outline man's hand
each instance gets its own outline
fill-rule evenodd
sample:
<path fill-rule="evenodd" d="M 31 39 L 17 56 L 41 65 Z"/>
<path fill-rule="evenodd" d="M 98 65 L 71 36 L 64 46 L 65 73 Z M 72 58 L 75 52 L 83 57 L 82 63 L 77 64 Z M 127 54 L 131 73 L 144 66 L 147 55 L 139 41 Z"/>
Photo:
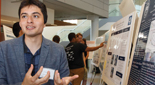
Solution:
<path fill-rule="evenodd" d="M 100 47 L 103 47 L 105 42 L 102 42 L 100 45 Z"/>
<path fill-rule="evenodd" d="M 68 85 L 69 83 L 70 82 L 79 77 L 78 75 L 71 76 L 62 78 L 61 80 L 60 77 L 60 73 L 59 75 L 58 70 L 56 70 L 54 80 L 54 85 Z"/>
<path fill-rule="evenodd" d="M 38 72 L 33 76 L 31 76 L 31 74 L 33 70 L 33 66 L 31 63 L 31 66 L 26 74 L 23 82 L 22 81 L 22 85 L 38 85 L 42 84 L 47 83 L 50 77 L 50 72 L 48 71 L 46 75 L 46 76 L 40 79 L 37 78 L 40 76 L 40 75 L 43 69 L 43 66 L 41 66 Z"/>

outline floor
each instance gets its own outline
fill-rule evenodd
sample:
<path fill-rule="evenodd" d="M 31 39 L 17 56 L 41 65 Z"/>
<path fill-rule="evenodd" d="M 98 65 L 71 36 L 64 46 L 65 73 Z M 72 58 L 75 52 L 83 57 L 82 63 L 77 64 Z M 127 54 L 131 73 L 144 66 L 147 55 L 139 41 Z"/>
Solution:
<path fill-rule="evenodd" d="M 101 73 L 99 73 L 95 75 L 95 78 L 94 75 L 91 72 L 88 73 L 88 77 L 87 77 L 87 84 L 86 85 L 99 85 L 100 84 L 100 79 L 101 79 Z M 94 77 L 94 81 L 93 81 L 93 77 Z M 93 75 L 93 76 L 92 75 Z M 93 81 L 93 82 L 92 81 Z M 91 84 L 92 83 L 92 84 Z"/>
<path fill-rule="evenodd" d="M 89 64 L 89 68 L 87 76 L 87 84 L 85 85 L 103 85 L 101 84 L 100 83 L 101 76 L 102 74 L 101 73 L 97 73 L 94 78 L 94 73 L 92 73 L 93 69 L 94 66 Z M 94 79 L 94 80 L 93 81 L 93 79 Z M 81 85 L 82 85 L 82 84 L 81 83 Z"/>

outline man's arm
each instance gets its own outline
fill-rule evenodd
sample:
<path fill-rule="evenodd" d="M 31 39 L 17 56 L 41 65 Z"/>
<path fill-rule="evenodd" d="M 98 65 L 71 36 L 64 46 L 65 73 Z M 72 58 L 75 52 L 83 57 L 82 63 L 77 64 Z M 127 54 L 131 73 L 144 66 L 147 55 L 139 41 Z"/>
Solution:
<path fill-rule="evenodd" d="M 98 49 L 99 49 L 99 48 L 104 46 L 104 42 L 102 42 L 99 46 L 93 47 L 88 47 L 84 50 L 87 51 L 94 51 Z"/>
<path fill-rule="evenodd" d="M 85 59 L 85 60 L 88 59 L 89 55 L 89 51 L 87 51 L 87 55 Z"/>

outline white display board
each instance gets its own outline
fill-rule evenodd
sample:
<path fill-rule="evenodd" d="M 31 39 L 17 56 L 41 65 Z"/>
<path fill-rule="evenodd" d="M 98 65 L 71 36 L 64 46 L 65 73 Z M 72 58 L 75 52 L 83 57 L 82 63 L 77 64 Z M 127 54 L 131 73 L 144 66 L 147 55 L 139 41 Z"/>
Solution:
<path fill-rule="evenodd" d="M 103 71 L 105 58 L 107 53 L 107 48 L 108 50 L 107 45 L 107 44 L 109 37 L 110 30 L 108 31 L 102 36 L 103 38 L 103 42 L 105 42 L 103 48 L 101 48 L 101 55 L 100 53 L 101 58 L 99 64 L 99 68 L 102 73 Z"/>
<path fill-rule="evenodd" d="M 155 1 L 153 0 L 147 0 L 142 7 L 141 14 L 139 20 L 139 22 L 137 28 L 137 34 L 138 34 L 135 40 L 133 47 L 132 55 L 131 57 L 133 58 L 132 61 L 130 73 L 127 85 L 155 85 L 155 52 L 155 43 L 154 39 L 155 35 L 154 36 L 155 30 L 155 26 L 154 28 L 155 20 Z"/>
<path fill-rule="evenodd" d="M 127 67 L 128 67 L 129 56 L 131 49 L 131 45 L 133 36 L 133 32 L 135 24 L 136 17 L 136 12 L 132 12 L 120 20 L 118 21 L 114 24 L 113 25 L 111 29 L 110 42 L 108 42 L 109 46 L 108 47 L 108 51 L 105 62 L 106 60 L 105 69 L 104 69 L 102 74 L 103 76 L 103 80 L 109 85 L 124 85 L 126 77 L 126 73 L 128 69 Z"/>
<path fill-rule="evenodd" d="M 101 55 L 102 49 L 104 47 L 100 48 L 95 51 L 94 51 L 92 60 L 92 64 L 96 66 L 97 67 L 99 67 L 100 62 L 101 58 Z M 102 37 L 97 37 L 95 41 L 96 46 L 99 46 L 103 41 L 103 37 L 101 36 Z"/>
<path fill-rule="evenodd" d="M 14 34 L 13 33 L 12 28 L 11 28 L 7 26 L 3 25 L 4 35 L 4 39 L 7 40 L 13 39 L 16 38 Z"/>
<path fill-rule="evenodd" d="M 136 11 L 135 4 L 134 6 L 133 0 L 123 0 L 119 6 L 120 11 L 123 17 L 124 17 L 133 12 Z"/>
<path fill-rule="evenodd" d="M 88 47 L 95 47 L 95 41 L 86 41 Z M 92 59 L 93 55 L 93 51 L 89 51 L 89 55 L 88 59 Z"/>

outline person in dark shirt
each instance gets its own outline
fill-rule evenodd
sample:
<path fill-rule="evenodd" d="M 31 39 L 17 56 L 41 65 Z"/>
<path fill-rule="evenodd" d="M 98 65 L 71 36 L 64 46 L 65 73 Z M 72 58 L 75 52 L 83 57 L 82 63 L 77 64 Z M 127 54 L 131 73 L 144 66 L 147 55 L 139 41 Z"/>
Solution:
<path fill-rule="evenodd" d="M 21 27 L 19 26 L 19 22 L 15 22 L 17 23 L 14 23 L 13 28 L 13 34 L 17 37 L 19 37 L 23 35 L 23 33 Z"/>
<path fill-rule="evenodd" d="M 57 35 L 56 34 L 53 38 L 53 41 L 57 43 L 61 42 L 60 41 L 60 37 Z"/>
<path fill-rule="evenodd" d="M 81 43 L 76 43 L 77 41 L 75 33 L 70 33 L 68 36 L 68 38 L 70 42 L 66 47 L 65 49 L 67 56 L 69 66 L 70 72 L 70 76 L 75 75 L 75 74 L 79 75 L 79 78 L 76 79 L 72 81 L 72 84 L 75 85 L 80 85 L 81 81 L 83 80 L 84 72 L 84 66 L 83 57 L 82 53 L 86 51 L 93 51 L 98 49 L 103 46 L 104 46 L 104 42 L 99 45 L 100 46 L 92 47 L 88 47 L 85 45 Z"/>
<path fill-rule="evenodd" d="M 87 79 L 87 74 L 88 70 L 87 72 L 88 68 L 88 63 L 89 51 L 85 51 L 84 53 L 83 51 L 83 55 L 84 67 L 85 71 L 82 85 L 86 85 Z M 83 38 L 81 43 L 87 46 L 86 41 L 86 40 L 87 39 Z"/>

